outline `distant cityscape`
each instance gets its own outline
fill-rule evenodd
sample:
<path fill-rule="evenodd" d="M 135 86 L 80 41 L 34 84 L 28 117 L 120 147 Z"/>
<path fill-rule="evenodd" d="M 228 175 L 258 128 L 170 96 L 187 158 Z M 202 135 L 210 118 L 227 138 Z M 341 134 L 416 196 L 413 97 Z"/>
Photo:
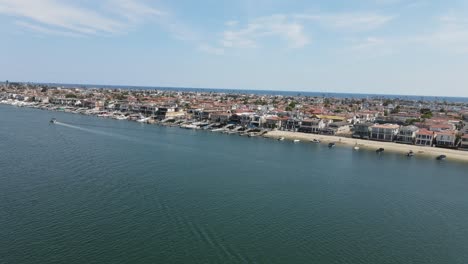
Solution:
<path fill-rule="evenodd" d="M 168 90 L 148 89 L 142 90 L 119 88 L 88 88 L 40 84 L 4 82 L 0 87 L 0 103 L 21 106 L 99 116 L 121 120 L 132 120 L 144 123 L 156 124 L 193 129 L 207 129 L 229 133 L 237 133 L 252 136 L 264 135 L 270 131 L 285 131 L 387 142 L 393 142 L 411 145 L 468 150 L 468 103 L 451 101 L 368 97 L 364 98 L 343 98 L 318 96 L 233 93 L 208 91 Z"/>

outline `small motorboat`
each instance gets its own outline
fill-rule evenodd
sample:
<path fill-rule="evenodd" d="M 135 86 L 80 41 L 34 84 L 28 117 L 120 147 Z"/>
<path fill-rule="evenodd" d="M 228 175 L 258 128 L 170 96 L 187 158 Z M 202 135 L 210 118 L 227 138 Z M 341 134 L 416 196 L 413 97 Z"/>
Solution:
<path fill-rule="evenodd" d="M 360 149 L 360 148 L 356 142 L 353 148 L 353 150 L 357 150 L 356 151 Z"/>
<path fill-rule="evenodd" d="M 284 139 L 284 137 L 280 137 L 279 136 L 278 141 L 283 141 Z"/>
<path fill-rule="evenodd" d="M 320 143 L 320 140 L 316 139 L 311 140 L 312 143 Z"/>
<path fill-rule="evenodd" d="M 446 155 L 439 155 L 439 157 L 438 155 L 436 159 L 439 160 L 445 160 L 446 159 Z"/>
<path fill-rule="evenodd" d="M 248 134 L 248 137 L 255 137 L 259 135 L 254 132 L 252 132 Z"/>
<path fill-rule="evenodd" d="M 410 157 L 414 156 L 414 152 L 411 150 L 405 155 L 409 157 Z"/>
<path fill-rule="evenodd" d="M 335 147 L 335 143 L 332 142 L 328 144 L 328 147 L 331 148 Z"/>
<path fill-rule="evenodd" d="M 294 139 L 293 142 L 296 143 L 300 142 L 300 140 L 298 139 Z"/>
<path fill-rule="evenodd" d="M 377 152 L 379 154 L 384 152 L 384 148 L 380 148 L 376 150 L 376 154 Z"/>
<path fill-rule="evenodd" d="M 50 121 L 51 124 L 55 124 L 57 122 L 55 118 L 52 118 Z"/>

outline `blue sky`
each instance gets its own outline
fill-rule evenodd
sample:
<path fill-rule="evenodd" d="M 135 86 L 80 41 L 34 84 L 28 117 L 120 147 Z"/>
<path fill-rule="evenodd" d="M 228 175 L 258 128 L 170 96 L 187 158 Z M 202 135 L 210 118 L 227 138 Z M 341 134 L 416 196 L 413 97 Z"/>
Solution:
<path fill-rule="evenodd" d="M 0 0 L 0 58 L 0 79 L 22 81 L 190 87 L 284 90 L 330 92 L 346 92 L 456 96 L 468 96 L 468 1 L 458 0 L 341 0 L 244 0 L 232 1 L 210 0 L 101 0 Z"/>

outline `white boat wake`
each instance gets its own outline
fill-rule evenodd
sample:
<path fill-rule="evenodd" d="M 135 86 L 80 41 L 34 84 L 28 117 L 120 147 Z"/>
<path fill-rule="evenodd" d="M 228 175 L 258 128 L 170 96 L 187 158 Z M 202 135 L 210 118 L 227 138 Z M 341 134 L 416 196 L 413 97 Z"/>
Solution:
<path fill-rule="evenodd" d="M 57 121 L 55 121 L 54 125 L 60 125 L 66 127 L 75 129 L 91 133 L 99 135 L 108 136 L 125 140 L 134 141 L 138 141 L 130 137 L 118 134 L 106 132 L 98 130 L 91 129 L 73 125 Z"/>

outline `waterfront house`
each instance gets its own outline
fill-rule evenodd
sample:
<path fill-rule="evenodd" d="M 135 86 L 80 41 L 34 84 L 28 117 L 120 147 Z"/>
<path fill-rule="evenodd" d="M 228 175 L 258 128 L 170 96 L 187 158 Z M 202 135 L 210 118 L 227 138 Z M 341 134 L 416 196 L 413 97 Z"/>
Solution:
<path fill-rule="evenodd" d="M 436 136 L 435 132 L 429 130 L 424 128 L 420 128 L 416 133 L 415 145 L 424 146 L 432 146 L 433 141 L 435 136 Z"/>
<path fill-rule="evenodd" d="M 371 127 L 370 139 L 374 140 L 383 141 L 388 141 L 390 142 L 394 140 L 399 131 L 399 125 L 391 124 L 376 124 Z"/>
<path fill-rule="evenodd" d="M 468 134 L 466 134 L 462 136 L 461 139 L 460 148 L 464 150 L 468 150 Z"/>
<path fill-rule="evenodd" d="M 371 123 L 358 123 L 353 126 L 353 135 L 351 135 L 355 138 L 365 139 L 369 139 L 370 137 L 371 127 L 374 125 Z"/>
<path fill-rule="evenodd" d="M 298 130 L 299 132 L 310 133 L 314 133 L 318 134 L 324 127 L 325 129 L 325 122 L 321 119 L 313 118 L 315 119 L 306 119 L 302 121 L 300 126 Z"/>
<path fill-rule="evenodd" d="M 449 131 L 444 131 L 438 132 L 435 138 L 436 146 L 441 147 L 455 147 L 456 145 L 456 140 L 457 132 L 453 130 Z"/>
<path fill-rule="evenodd" d="M 240 119 L 240 125 L 244 127 L 248 127 L 250 124 L 250 123 L 254 118 L 254 113 L 246 112 L 242 113 L 238 114 L 238 115 Z"/>
<path fill-rule="evenodd" d="M 180 111 L 180 109 L 175 107 L 159 107 L 155 114 L 156 118 L 159 120 L 164 120 L 170 118 L 175 119 L 179 119 L 184 117 L 185 116 L 185 112 L 184 111 Z"/>
<path fill-rule="evenodd" d="M 283 119 L 277 116 L 267 116 L 265 122 L 264 126 L 265 128 L 274 129 L 279 128 L 283 125 L 282 124 Z M 286 118 L 285 120 L 287 120 Z"/>
<path fill-rule="evenodd" d="M 253 128 L 257 128 L 262 127 L 265 122 L 265 117 L 262 115 L 254 115 L 251 120 L 249 124 L 249 127 Z"/>
<path fill-rule="evenodd" d="M 231 116 L 231 114 L 226 112 L 220 111 L 219 112 L 215 112 L 211 113 L 209 120 L 212 122 L 216 122 L 223 123 L 223 124 L 228 122 Z"/>
<path fill-rule="evenodd" d="M 415 126 L 411 125 L 409 126 L 405 126 L 401 127 L 398 133 L 397 137 L 396 142 L 400 143 L 409 144 L 415 144 L 416 134 L 419 130 L 419 128 Z"/>
<path fill-rule="evenodd" d="M 331 123 L 320 131 L 321 134 L 332 135 L 341 135 L 346 134 L 350 132 L 350 124 L 347 122 L 333 122 Z"/>
<path fill-rule="evenodd" d="M 289 118 L 284 122 L 282 122 L 282 128 L 285 130 L 293 131 L 297 131 L 301 124 L 301 121 L 297 119 L 293 118 Z"/>

